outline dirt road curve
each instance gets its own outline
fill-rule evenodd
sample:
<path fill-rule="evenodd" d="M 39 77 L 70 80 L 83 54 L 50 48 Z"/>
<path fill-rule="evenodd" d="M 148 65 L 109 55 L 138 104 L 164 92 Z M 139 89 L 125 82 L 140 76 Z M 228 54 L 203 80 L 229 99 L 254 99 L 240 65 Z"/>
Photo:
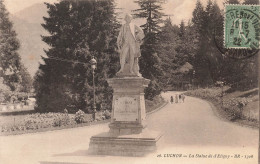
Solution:
<path fill-rule="evenodd" d="M 215 116 L 210 105 L 206 102 L 200 99 L 190 97 L 186 97 L 185 103 L 169 104 L 162 109 L 148 116 L 147 120 L 149 129 L 159 131 L 164 134 L 159 143 L 157 152 L 141 158 L 109 156 L 96 156 L 88 155 L 88 146 L 90 137 L 101 132 L 108 131 L 108 124 L 103 124 L 85 127 L 33 134 L 29 134 L 14 136 L 0 136 L 0 164 L 35 164 L 39 163 L 46 164 L 58 162 L 65 163 L 65 162 L 78 163 L 130 163 L 141 163 L 150 164 L 157 163 L 206 164 L 221 164 L 256 164 L 258 158 L 257 154 L 258 148 L 258 130 L 240 126 L 229 122 L 224 121 Z M 169 100 L 170 96 L 177 92 L 168 92 L 162 95 Z M 179 154 L 177 158 L 175 154 Z"/>

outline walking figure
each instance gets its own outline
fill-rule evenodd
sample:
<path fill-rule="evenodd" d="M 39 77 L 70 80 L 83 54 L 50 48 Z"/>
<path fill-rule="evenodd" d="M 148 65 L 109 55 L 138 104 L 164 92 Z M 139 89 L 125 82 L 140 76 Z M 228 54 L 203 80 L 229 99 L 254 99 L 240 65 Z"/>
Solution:
<path fill-rule="evenodd" d="M 182 101 L 184 104 L 185 96 L 184 94 L 183 94 L 181 95 Z"/>
<path fill-rule="evenodd" d="M 171 105 L 174 101 L 173 96 L 171 96 Z"/>
<path fill-rule="evenodd" d="M 181 99 L 182 95 L 180 93 L 179 98 L 180 103 L 181 101 Z"/>
<path fill-rule="evenodd" d="M 178 103 L 178 95 L 176 93 L 175 98 L 175 103 Z"/>

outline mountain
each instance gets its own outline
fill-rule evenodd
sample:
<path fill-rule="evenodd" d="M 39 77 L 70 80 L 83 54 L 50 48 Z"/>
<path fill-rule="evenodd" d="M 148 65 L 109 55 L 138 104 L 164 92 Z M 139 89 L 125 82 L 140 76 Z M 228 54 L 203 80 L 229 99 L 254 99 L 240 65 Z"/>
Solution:
<path fill-rule="evenodd" d="M 14 15 L 23 20 L 25 20 L 30 23 L 34 23 L 39 24 L 44 23 L 43 18 L 41 17 L 45 16 L 44 17 L 48 16 L 47 11 L 46 5 L 43 3 L 37 3 L 35 4 L 15 13 Z"/>
<path fill-rule="evenodd" d="M 38 69 L 39 63 L 41 60 L 41 56 L 45 56 L 45 54 L 43 50 L 44 49 L 48 48 L 48 47 L 41 39 L 41 35 L 48 35 L 48 34 L 43 28 L 40 24 L 44 22 L 43 20 L 43 16 L 47 16 L 47 10 L 46 6 L 42 3 L 38 3 L 40 4 L 35 4 L 20 11 L 12 15 L 10 15 L 10 19 L 12 20 L 16 33 L 21 45 L 20 49 L 18 51 L 25 66 L 28 70 L 31 75 L 34 76 L 34 75 Z"/>

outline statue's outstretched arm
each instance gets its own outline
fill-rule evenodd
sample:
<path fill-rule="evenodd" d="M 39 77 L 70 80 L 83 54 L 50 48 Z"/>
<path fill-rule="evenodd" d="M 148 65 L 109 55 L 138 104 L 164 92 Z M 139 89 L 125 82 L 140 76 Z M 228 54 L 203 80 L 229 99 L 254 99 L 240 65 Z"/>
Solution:
<path fill-rule="evenodd" d="M 135 25 L 136 34 L 136 38 L 138 42 L 142 43 L 143 37 L 144 39 L 144 34 L 143 30 L 139 27 Z"/>

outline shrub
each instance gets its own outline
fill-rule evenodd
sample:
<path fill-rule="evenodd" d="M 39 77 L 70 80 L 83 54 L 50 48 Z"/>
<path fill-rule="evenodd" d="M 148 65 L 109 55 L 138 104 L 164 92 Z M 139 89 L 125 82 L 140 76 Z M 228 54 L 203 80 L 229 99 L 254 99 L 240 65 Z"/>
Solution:
<path fill-rule="evenodd" d="M 54 127 L 59 126 L 65 126 L 70 124 L 70 120 L 68 114 L 64 113 L 66 114 L 62 114 L 61 113 L 57 114 L 54 120 L 54 124 L 53 122 Z"/>
<path fill-rule="evenodd" d="M 84 121 L 84 114 L 85 114 L 82 110 L 78 110 L 80 111 L 76 112 L 74 120 L 75 120 L 77 124 L 83 123 Z"/>
<path fill-rule="evenodd" d="M 106 119 L 110 119 L 111 117 L 111 112 L 107 110 L 106 110 L 102 112 L 102 117 L 104 117 Z"/>

